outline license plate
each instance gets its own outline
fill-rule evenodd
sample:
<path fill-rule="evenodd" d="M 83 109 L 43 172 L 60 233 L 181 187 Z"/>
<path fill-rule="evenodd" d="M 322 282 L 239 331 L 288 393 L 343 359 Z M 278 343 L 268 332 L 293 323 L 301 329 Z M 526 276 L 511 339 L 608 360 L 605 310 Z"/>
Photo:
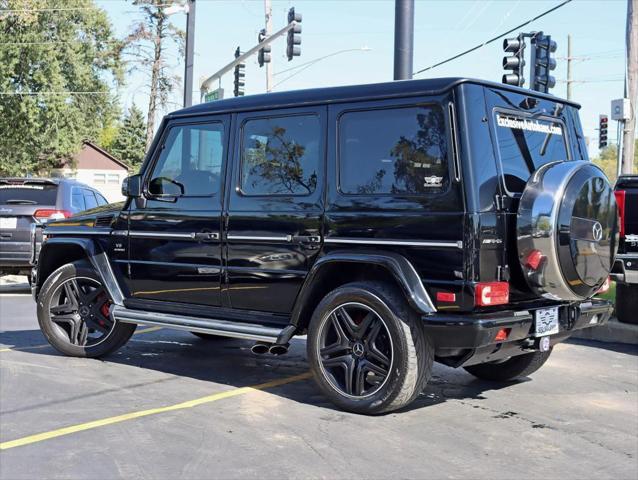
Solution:
<path fill-rule="evenodd" d="M 15 217 L 0 217 L 0 229 L 16 229 L 17 225 L 17 218 Z"/>
<path fill-rule="evenodd" d="M 553 308 L 543 309 L 539 309 L 535 311 L 535 334 L 537 337 L 551 335 L 559 332 L 559 323 L 558 306 Z"/>

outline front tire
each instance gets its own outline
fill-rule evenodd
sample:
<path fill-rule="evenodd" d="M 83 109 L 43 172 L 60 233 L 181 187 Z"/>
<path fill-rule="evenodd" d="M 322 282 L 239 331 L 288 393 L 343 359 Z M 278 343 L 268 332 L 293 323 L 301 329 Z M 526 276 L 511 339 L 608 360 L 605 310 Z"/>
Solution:
<path fill-rule="evenodd" d="M 544 352 L 536 352 L 515 356 L 503 362 L 493 363 L 486 363 L 469 366 L 463 368 L 469 373 L 480 379 L 492 381 L 509 381 L 528 376 L 540 369 L 550 356 L 551 350 Z"/>
<path fill-rule="evenodd" d="M 619 322 L 633 324 L 638 324 L 638 285 L 629 285 L 617 283 L 616 288 L 616 315 Z"/>
<path fill-rule="evenodd" d="M 330 293 L 318 304 L 309 323 L 307 347 L 310 366 L 317 384 L 325 395 L 337 406 L 348 411 L 365 414 L 377 414 L 392 411 L 406 406 L 420 394 L 431 376 L 434 354 L 434 350 L 417 316 L 407 303 L 403 295 L 393 286 L 375 282 L 348 283 Z"/>
<path fill-rule="evenodd" d="M 52 273 L 44 283 L 38 297 L 37 312 L 40 328 L 49 343 L 58 351 L 69 356 L 95 358 L 111 353 L 125 344 L 135 331 L 137 325 L 114 322 L 109 314 L 109 307 L 112 302 L 101 282 L 101 278 L 89 264 L 83 261 L 63 265 Z"/>

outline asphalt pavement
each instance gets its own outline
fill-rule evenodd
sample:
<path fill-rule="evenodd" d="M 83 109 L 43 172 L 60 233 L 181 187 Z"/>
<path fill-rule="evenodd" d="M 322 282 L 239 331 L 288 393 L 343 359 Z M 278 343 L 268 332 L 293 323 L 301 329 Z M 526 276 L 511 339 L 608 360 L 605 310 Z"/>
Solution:
<path fill-rule="evenodd" d="M 433 380 L 415 403 L 403 411 L 375 417 L 360 416 L 339 411 L 322 396 L 308 375 L 304 339 L 294 340 L 289 354 L 279 357 L 253 355 L 250 342 L 235 340 L 204 341 L 186 332 L 142 328 L 121 351 L 99 361 L 64 357 L 47 345 L 38 329 L 34 303 L 24 289 L 0 287 L 0 479 L 67 478 L 107 479 L 116 478 L 194 479 L 205 478 L 555 478 L 638 479 L 638 347 L 581 341 L 558 345 L 546 365 L 529 380 L 501 385 L 480 381 L 465 372 L 436 365 Z"/>

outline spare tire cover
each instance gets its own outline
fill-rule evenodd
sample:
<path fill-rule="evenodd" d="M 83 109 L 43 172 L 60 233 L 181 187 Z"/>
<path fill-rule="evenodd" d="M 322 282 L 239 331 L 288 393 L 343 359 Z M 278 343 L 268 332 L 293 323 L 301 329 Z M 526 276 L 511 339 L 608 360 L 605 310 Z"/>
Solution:
<path fill-rule="evenodd" d="M 520 263 L 526 280 L 531 290 L 537 295 L 556 300 L 582 300 L 595 294 L 607 278 L 612 267 L 618 244 L 618 214 L 612 187 L 601 169 L 588 161 L 567 161 L 547 164 L 536 170 L 527 183 L 520 200 L 517 218 L 517 244 Z"/>

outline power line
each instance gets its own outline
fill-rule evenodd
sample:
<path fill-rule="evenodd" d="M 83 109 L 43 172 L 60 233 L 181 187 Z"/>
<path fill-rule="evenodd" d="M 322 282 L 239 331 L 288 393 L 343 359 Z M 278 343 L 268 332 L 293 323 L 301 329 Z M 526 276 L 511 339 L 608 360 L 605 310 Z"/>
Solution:
<path fill-rule="evenodd" d="M 23 9 L 0 9 L 0 14 L 5 13 L 19 13 L 42 12 L 71 11 L 90 10 L 95 10 L 97 6 L 93 5 L 94 6 L 78 7 L 63 7 L 45 8 Z M 155 7 L 168 7 L 174 5 L 170 3 L 153 5 L 151 6 Z"/>
<path fill-rule="evenodd" d="M 573 0 L 566 0 L 558 5 L 546 11 L 503 33 L 484 42 L 447 59 L 417 71 L 412 75 L 414 76 L 452 61 L 492 43 L 501 38 L 533 22 L 557 10 Z"/>
<path fill-rule="evenodd" d="M 29 95 L 33 96 L 42 95 L 107 95 L 111 93 L 108 91 L 61 91 L 57 92 L 53 91 L 45 91 L 39 92 L 30 91 L 26 92 L 0 92 L 0 95 L 11 96 L 16 96 Z"/>

